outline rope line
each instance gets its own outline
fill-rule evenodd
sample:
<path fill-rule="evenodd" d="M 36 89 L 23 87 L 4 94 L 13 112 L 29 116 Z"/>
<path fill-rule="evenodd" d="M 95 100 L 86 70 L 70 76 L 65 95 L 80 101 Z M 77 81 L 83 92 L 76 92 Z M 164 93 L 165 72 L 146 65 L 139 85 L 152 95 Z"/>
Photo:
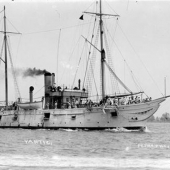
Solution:
<path fill-rule="evenodd" d="M 119 27 L 126 39 L 129 43 L 134 52 L 139 59 L 142 64 L 146 70 L 148 74 L 156 86 L 158 90 L 162 95 L 163 96 L 164 96 L 160 90 L 157 84 L 149 72 L 147 68 L 143 62 L 140 57 L 137 53 L 135 49 L 133 47 L 131 43 L 123 31 L 119 24 L 118 25 Z"/>
<path fill-rule="evenodd" d="M 75 74 L 73 82 L 72 87 L 73 88 L 77 74 L 79 67 L 82 57 L 82 55 L 84 50 L 84 46 L 83 44 L 83 49 L 81 54 L 79 60 Z M 85 42 L 84 43 L 85 45 Z"/>
<path fill-rule="evenodd" d="M 85 84 L 85 81 L 87 81 L 86 78 L 86 74 L 87 76 L 88 69 L 90 58 L 91 50 L 92 46 L 90 46 L 89 53 L 88 52 L 88 57 L 87 61 L 85 74 L 83 82 L 83 88 Z M 93 37 L 96 23 L 96 19 L 95 17 L 95 22 L 94 23 L 92 35 L 91 39 L 91 43 L 92 43 L 94 36 Z"/>
<path fill-rule="evenodd" d="M 58 63 L 59 59 L 58 61 L 59 57 L 59 52 L 60 38 L 61 34 L 61 30 L 60 28 L 58 41 L 57 52 L 57 70 L 56 68 L 57 72 L 56 74 L 57 76 L 57 80 L 56 84 L 58 85 Z"/>
<path fill-rule="evenodd" d="M 8 35 L 7 47 L 10 59 L 12 72 L 14 81 L 15 91 L 16 99 L 19 98 L 21 98 L 21 96 L 19 88 L 17 79 L 15 70 L 12 59 L 11 50 L 11 46 L 9 45 L 11 45 L 9 36 Z M 9 40 L 9 44 L 8 42 Z"/>
<path fill-rule="evenodd" d="M 106 28 L 111 38 L 119 52 L 124 61 L 127 66 L 127 67 L 129 70 L 131 74 L 135 79 L 136 81 L 133 82 L 136 84 L 137 79 L 136 76 L 135 76 L 130 68 L 130 67 L 124 57 L 116 42 L 114 40 L 107 28 Z M 143 91 L 141 85 L 140 87 L 140 83 L 138 83 L 139 89 L 141 89 L 141 91 Z"/>
<path fill-rule="evenodd" d="M 73 28 L 78 26 L 85 25 L 89 24 L 89 23 L 85 23 L 83 24 L 79 24 L 71 26 L 60 28 L 49 30 L 40 31 L 34 32 L 22 33 L 22 35 L 27 35 L 41 33 L 50 32 L 63 30 L 66 29 Z M 93 22 L 89 22 L 91 23 Z"/>
<path fill-rule="evenodd" d="M 16 28 L 10 21 L 8 18 L 6 18 L 7 20 L 17 32 L 18 33 L 20 33 Z"/>
<path fill-rule="evenodd" d="M 129 93 L 132 93 L 132 91 L 122 82 L 114 72 L 110 67 L 106 61 L 105 64 L 111 72 L 119 82 Z"/>
<path fill-rule="evenodd" d="M 44 86 L 42 86 L 41 89 L 38 90 L 38 91 L 33 94 L 34 97 L 35 95 L 36 94 L 41 90 L 42 90 L 42 88 L 46 87 Z"/>

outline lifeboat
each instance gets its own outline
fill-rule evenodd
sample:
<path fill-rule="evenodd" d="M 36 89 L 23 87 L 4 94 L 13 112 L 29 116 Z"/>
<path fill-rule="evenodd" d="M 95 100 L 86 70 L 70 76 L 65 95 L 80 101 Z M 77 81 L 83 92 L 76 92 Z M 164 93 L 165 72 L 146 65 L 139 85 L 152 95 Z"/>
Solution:
<path fill-rule="evenodd" d="M 33 110 L 42 109 L 42 101 L 37 101 L 39 102 L 30 102 L 24 103 L 20 103 L 16 104 L 22 109 L 27 110 Z"/>

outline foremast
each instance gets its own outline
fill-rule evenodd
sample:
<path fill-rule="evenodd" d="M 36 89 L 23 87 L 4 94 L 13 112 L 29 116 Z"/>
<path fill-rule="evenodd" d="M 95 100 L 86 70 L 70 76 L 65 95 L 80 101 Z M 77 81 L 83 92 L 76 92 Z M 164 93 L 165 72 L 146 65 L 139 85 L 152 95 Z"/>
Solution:
<path fill-rule="evenodd" d="M 8 110 L 8 60 L 7 62 L 8 58 L 7 53 L 7 49 L 9 50 L 7 39 L 7 35 L 8 33 L 13 34 L 21 34 L 18 32 L 7 32 L 6 27 L 6 18 L 5 7 L 4 5 L 4 10 L 0 12 L 4 12 L 4 18 L 3 16 L 4 20 L 4 29 L 5 30 L 1 31 L 0 32 L 4 34 L 4 39 L 3 44 L 4 42 L 4 61 L 1 57 L 0 60 L 2 60 L 4 62 L 5 66 L 5 109 Z M 11 60 L 11 66 L 12 64 L 12 58 Z M 9 54 L 10 58 L 11 57 L 10 55 L 10 51 Z M 12 68 L 13 70 L 13 65 Z M 15 79 L 14 81 L 16 81 Z M 14 73 L 14 70 L 13 71 Z"/>
<path fill-rule="evenodd" d="M 5 98 L 6 110 L 8 110 L 8 77 L 7 62 L 7 42 L 6 27 L 6 20 L 5 9 L 5 5 L 4 8 L 4 47 L 5 61 L 4 60 L 5 66 Z"/>

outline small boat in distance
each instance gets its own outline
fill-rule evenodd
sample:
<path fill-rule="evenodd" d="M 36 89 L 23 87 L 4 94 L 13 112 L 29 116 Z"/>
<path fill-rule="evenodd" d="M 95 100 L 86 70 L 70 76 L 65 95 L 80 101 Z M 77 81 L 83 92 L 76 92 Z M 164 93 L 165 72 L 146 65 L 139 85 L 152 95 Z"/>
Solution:
<path fill-rule="evenodd" d="M 8 87 L 7 64 L 7 45 L 5 45 L 5 63 L 6 105 L 4 109 L 0 113 L 0 128 L 25 128 L 36 129 L 40 128 L 55 129 L 63 128 L 64 129 L 78 129 L 101 130 L 106 129 L 119 128 L 143 130 L 146 126 L 146 122 L 158 109 L 161 103 L 165 100 L 167 96 L 152 100 L 151 98 L 143 99 L 140 97 L 143 92 L 132 92 L 121 80 L 116 74 L 111 64 L 107 49 L 103 44 L 108 42 L 104 38 L 106 31 L 103 26 L 104 25 L 103 18 L 105 16 L 119 17 L 119 15 L 109 14 L 102 13 L 102 2 L 100 0 L 99 5 L 99 12 L 83 12 L 86 14 L 94 15 L 99 22 L 99 25 L 97 33 L 97 37 L 100 41 L 100 48 L 96 47 L 93 43 L 85 39 L 91 46 L 95 50 L 100 53 L 100 64 L 101 76 L 100 74 L 101 84 L 97 82 L 92 83 L 91 78 L 85 89 L 85 86 L 81 87 L 81 81 L 78 79 L 78 87 L 70 89 L 66 87 L 64 88 L 55 86 L 55 74 L 47 72 L 44 75 L 44 96 L 40 102 L 33 102 L 33 92 L 34 88 L 30 86 L 30 102 L 24 103 L 20 102 L 16 102 L 16 107 L 12 107 L 8 106 Z M 106 89 L 106 68 L 111 75 L 111 77 L 125 89 L 129 93 L 121 94 L 115 93 L 107 94 Z M 95 83 L 98 83 L 101 88 L 101 95 L 97 101 L 93 101 L 90 94 L 90 91 Z M 93 68 L 94 58 L 90 57 L 88 68 L 91 69 L 91 76 L 93 73 Z M 4 43 L 7 44 L 8 42 L 6 27 L 4 24 Z M 4 9 L 4 23 L 6 23 L 5 8 Z M 83 19 L 82 15 L 79 19 Z M 114 89 L 114 86 L 110 87 Z"/>

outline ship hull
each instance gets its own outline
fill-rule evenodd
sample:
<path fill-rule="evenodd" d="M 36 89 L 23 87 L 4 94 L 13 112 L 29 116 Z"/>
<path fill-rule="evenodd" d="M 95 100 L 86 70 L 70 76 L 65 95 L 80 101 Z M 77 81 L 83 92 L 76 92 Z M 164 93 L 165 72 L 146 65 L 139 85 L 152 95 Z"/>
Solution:
<path fill-rule="evenodd" d="M 99 130 L 116 128 L 137 129 L 143 129 L 146 125 L 146 121 L 156 112 L 159 107 L 161 102 L 165 101 L 165 98 L 161 98 L 145 103 L 134 104 L 128 105 L 110 106 L 102 107 L 90 107 L 84 108 L 66 109 L 32 110 L 17 110 L 5 111 L 1 112 L 0 119 L 0 128 L 16 128 L 37 129 L 57 129 L 61 128 L 68 129 L 78 129 Z"/>

